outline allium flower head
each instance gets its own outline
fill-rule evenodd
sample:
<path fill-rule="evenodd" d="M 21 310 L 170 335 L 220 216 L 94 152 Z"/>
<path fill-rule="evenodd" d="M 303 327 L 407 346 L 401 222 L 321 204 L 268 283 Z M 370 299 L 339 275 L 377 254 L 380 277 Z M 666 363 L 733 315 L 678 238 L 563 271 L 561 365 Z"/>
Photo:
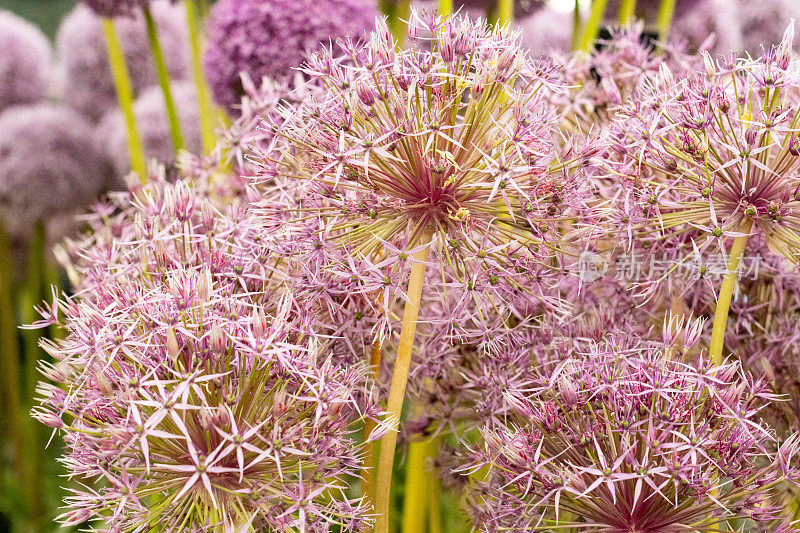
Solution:
<path fill-rule="evenodd" d="M 565 52 L 569 49 L 571 37 L 570 14 L 556 11 L 551 8 L 547 7 L 522 18 L 516 20 L 514 24 L 521 31 L 522 39 L 521 43 L 523 47 L 528 49 L 533 56 L 544 55 L 548 55 L 554 52 Z"/>
<path fill-rule="evenodd" d="M 162 164 L 169 166 L 176 162 L 164 101 L 163 92 L 158 85 L 144 90 L 134 103 L 134 114 L 136 118 L 137 127 L 147 158 L 156 160 Z M 95 131 L 98 144 L 104 147 L 118 176 L 122 177 L 130 172 L 129 152 L 127 148 L 127 134 L 123 115 L 120 110 L 115 109 L 102 119 Z M 185 144 L 184 149 L 197 154 L 201 151 L 200 125 L 195 86 L 191 81 L 172 82 L 171 87 L 181 126 Z"/>
<path fill-rule="evenodd" d="M 255 228 L 245 206 L 236 201 L 218 209 L 186 179 L 168 185 L 162 176 L 153 175 L 153 181 L 136 195 L 117 195 L 119 213 L 102 206 L 98 214 L 114 238 L 91 240 L 79 252 L 84 279 L 80 296 L 44 306 L 41 324 L 58 324 L 67 333 L 59 343 L 45 345 L 57 362 L 43 371 L 56 385 L 39 386 L 40 404 L 33 416 L 62 432 L 66 443 L 63 464 L 86 488 L 74 490 L 60 521 L 72 525 L 99 518 L 114 531 L 137 531 L 155 528 L 173 531 L 328 531 L 338 525 L 345 531 L 357 531 L 366 521 L 366 507 L 344 495 L 345 477 L 357 474 L 361 453 L 349 436 L 353 421 L 381 414 L 365 399 L 363 366 L 337 364 L 303 332 L 302 314 L 293 305 L 290 297 L 267 284 Z"/>
<path fill-rule="evenodd" d="M 797 88 L 798 61 L 791 53 L 791 26 L 782 45 L 767 50 L 756 60 L 730 60 L 717 65 L 706 55 L 706 73 L 676 79 L 666 68 L 650 88 L 623 106 L 615 127 L 616 151 L 623 156 L 622 162 L 614 167 L 628 188 L 627 200 L 638 205 L 644 219 L 643 225 L 674 232 L 702 230 L 710 243 L 718 238 L 746 233 L 752 223 L 754 233 L 764 234 L 768 246 L 796 263 L 800 260 L 800 139 L 797 127 L 798 105 L 793 95 Z"/>
<path fill-rule="evenodd" d="M 84 3 L 100 16 L 107 17 L 132 16 L 137 13 L 137 10 L 150 5 L 151 0 L 82 0 Z M 171 0 L 170 1 L 175 2 L 178 0 Z"/>
<path fill-rule="evenodd" d="M 409 31 L 414 46 L 398 51 L 383 21 L 366 46 L 347 45 L 349 56 L 335 59 L 328 50 L 312 57 L 304 71 L 324 88 L 321 94 L 284 113 L 273 150 L 265 153 L 267 166 L 260 179 L 267 184 L 274 177 L 301 180 L 297 210 L 320 218 L 327 227 L 326 241 L 343 245 L 363 256 L 371 256 L 389 242 L 409 248 L 425 245 L 435 236 L 446 255 L 458 263 L 463 254 L 501 253 L 513 241 L 526 250 L 523 254 L 551 256 L 563 222 L 583 216 L 583 164 L 593 154 L 593 145 L 576 143 L 562 150 L 554 131 L 558 117 L 543 95 L 558 89 L 527 58 L 514 34 L 460 17 L 446 19 L 413 13 Z"/>
<path fill-rule="evenodd" d="M 258 85 L 264 76 L 282 81 L 293 77 L 295 68 L 299 68 L 309 52 L 347 36 L 357 39 L 373 28 L 377 12 L 373 0 L 223 0 L 213 7 L 208 23 L 208 44 L 204 60 L 205 70 L 214 100 L 233 112 L 244 94 L 240 74 L 245 74 Z"/>
<path fill-rule="evenodd" d="M 585 350 L 566 351 L 562 359 L 542 366 L 524 389 L 506 393 L 515 399 L 516 413 L 509 415 L 506 429 L 484 431 L 485 444 L 474 452 L 476 460 L 471 466 L 490 469 L 472 500 L 477 521 L 486 530 L 530 530 L 559 531 L 567 527 L 577 531 L 640 532 L 719 531 L 721 521 L 745 517 L 759 523 L 776 519 L 781 510 L 768 504 L 776 485 L 785 478 L 797 479 L 798 465 L 783 460 L 797 446 L 790 440 L 784 453 L 777 453 L 770 430 L 759 423 L 758 412 L 771 398 L 763 382 L 750 379 L 735 362 L 709 367 L 703 360 L 693 365 L 665 355 L 665 344 L 640 345 L 620 334 Z"/>
<path fill-rule="evenodd" d="M 78 5 L 62 22 L 56 38 L 56 48 L 63 81 L 63 93 L 67 103 L 94 121 L 98 120 L 118 102 L 99 16 L 83 5 Z M 171 77 L 177 80 L 188 79 L 191 73 L 185 14 L 183 7 L 164 0 L 156 0 L 150 5 L 159 33 L 159 37 Z M 147 38 L 143 16 L 137 11 L 135 16 L 116 19 L 115 24 L 126 60 L 135 95 L 157 83 L 154 64 Z"/>
<path fill-rule="evenodd" d="M 0 49 L 4 50 L 0 56 L 0 111 L 15 105 L 40 103 L 45 100 L 49 87 L 52 50 L 47 39 L 37 27 L 9 12 L 0 11 Z"/>
<path fill-rule="evenodd" d="M 735 7 L 731 11 L 741 20 L 742 34 L 742 45 L 744 50 L 754 55 L 760 52 L 761 47 L 779 44 L 788 21 L 800 19 L 800 4 L 792 0 L 768 0 L 757 3 L 750 2 L 746 0 L 736 0 Z M 795 38 L 800 37 L 796 32 Z M 797 43 L 794 47 L 797 51 Z"/>
<path fill-rule="evenodd" d="M 82 117 L 69 108 L 41 104 L 37 105 L 13 107 L 0 114 L 0 209 L 5 223 L 27 233 L 34 221 L 69 212 L 92 201 L 108 184 L 108 167 L 102 155 L 92 142 L 92 127 Z"/>

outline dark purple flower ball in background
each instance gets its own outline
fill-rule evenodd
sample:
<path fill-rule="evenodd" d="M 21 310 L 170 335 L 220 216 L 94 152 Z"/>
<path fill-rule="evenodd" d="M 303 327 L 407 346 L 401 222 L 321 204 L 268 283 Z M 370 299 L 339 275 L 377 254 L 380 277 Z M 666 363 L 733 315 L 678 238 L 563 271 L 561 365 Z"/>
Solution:
<path fill-rule="evenodd" d="M 100 16 L 113 18 L 118 17 L 133 16 L 137 11 L 140 8 L 150 4 L 152 0 L 83 0 L 84 3 Z M 176 0 L 169 0 L 175 3 Z"/>
<path fill-rule="evenodd" d="M 85 4 L 100 16 L 106 17 L 131 16 L 141 5 L 148 0 L 82 0 Z"/>
<path fill-rule="evenodd" d="M 97 121 L 117 103 L 116 91 L 110 68 L 100 17 L 85 6 L 80 5 L 62 21 L 56 40 L 56 46 L 61 73 L 65 102 L 92 120 Z M 190 79 L 191 71 L 185 9 L 166 0 L 158 0 L 150 4 L 158 29 L 168 68 L 173 79 Z M 147 37 L 143 15 L 132 17 L 122 17 L 114 21 L 126 59 L 134 91 L 136 95 L 157 82 L 154 64 Z"/>
<path fill-rule="evenodd" d="M 208 23 L 208 45 L 204 60 L 205 71 L 214 100 L 229 111 L 236 109 L 243 94 L 240 73 L 245 73 L 258 84 L 263 77 L 284 80 L 294 77 L 294 68 L 301 66 L 308 53 L 345 37 L 358 38 L 373 29 L 377 12 L 374 0 L 222 0 L 213 7 Z"/>
<path fill-rule="evenodd" d="M 163 96 L 160 86 L 154 86 L 145 90 L 133 105 L 138 129 L 147 158 L 156 160 L 168 166 L 175 163 L 175 156 L 172 144 Z M 126 130 L 124 119 L 120 110 L 116 109 L 107 114 L 101 121 L 95 132 L 98 146 L 104 147 L 118 177 L 123 177 L 131 171 Z M 172 82 L 172 90 L 178 113 L 185 144 L 184 148 L 193 153 L 199 153 L 202 149 L 197 101 L 195 87 L 191 81 Z"/>
<path fill-rule="evenodd" d="M 13 14 L 5 11 L 0 11 L 0 110 L 16 105 L 38 103 L 46 99 L 49 87 L 51 58 L 52 54 L 49 42 L 39 29 Z"/>
<path fill-rule="evenodd" d="M 13 235 L 28 232 L 36 220 L 74 211 L 86 206 L 107 186 L 109 172 L 107 164 L 93 142 L 91 125 L 76 112 L 65 106 L 37 105 L 12 107 L 0 115 L 0 212 Z"/>

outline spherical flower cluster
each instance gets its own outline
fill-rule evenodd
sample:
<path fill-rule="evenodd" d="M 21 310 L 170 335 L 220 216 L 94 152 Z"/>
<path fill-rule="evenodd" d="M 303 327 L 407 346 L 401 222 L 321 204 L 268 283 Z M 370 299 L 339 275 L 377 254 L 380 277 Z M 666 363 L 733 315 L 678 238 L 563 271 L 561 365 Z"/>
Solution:
<path fill-rule="evenodd" d="M 755 4 L 746 0 L 738 0 L 735 4 L 735 8 L 729 11 L 741 20 L 742 40 L 742 48 L 753 55 L 759 54 L 761 48 L 779 44 L 787 22 L 800 18 L 800 4 L 791 0 L 769 0 Z M 800 38 L 799 34 L 795 33 L 795 38 Z"/>
<path fill-rule="evenodd" d="M 28 233 L 36 220 L 74 211 L 88 204 L 107 186 L 108 167 L 102 155 L 92 141 L 92 127 L 83 118 L 69 108 L 40 104 L 10 108 L 0 115 L 0 213 L 12 233 Z"/>
<path fill-rule="evenodd" d="M 682 231 L 705 232 L 705 242 L 697 243 L 701 248 L 720 241 L 720 237 L 760 234 L 766 236 L 766 245 L 796 263 L 800 258 L 800 184 L 796 175 L 800 166 L 800 143 L 794 130 L 798 108 L 792 95 L 796 88 L 797 59 L 791 55 L 791 26 L 783 45 L 767 50 L 756 60 L 729 60 L 718 66 L 706 56 L 707 73 L 677 78 L 667 69 L 663 69 L 660 78 L 624 105 L 617 118 L 615 150 L 621 156 L 619 162 L 611 164 L 612 170 L 623 182 L 624 198 L 642 214 L 637 222 L 626 217 L 625 231 L 634 226 L 643 232 L 664 231 L 674 235 Z"/>
<path fill-rule="evenodd" d="M 85 6 L 79 5 L 62 21 L 56 40 L 56 48 L 59 60 L 65 101 L 86 116 L 96 121 L 117 104 L 117 98 L 100 18 Z M 150 7 L 159 32 L 159 39 L 164 51 L 166 63 L 172 79 L 189 79 L 191 73 L 185 11 L 181 5 L 174 6 L 165 0 L 153 1 Z M 143 16 L 137 11 L 135 16 L 118 18 L 115 24 L 130 74 L 133 90 L 137 94 L 156 83 L 155 67 L 148 42 Z"/>
<path fill-rule="evenodd" d="M 522 37 L 521 45 L 528 50 L 533 56 L 554 54 L 569 51 L 571 39 L 571 14 L 557 11 L 549 7 L 534 11 L 531 15 L 516 20 L 515 25 L 521 33 Z"/>
<path fill-rule="evenodd" d="M 348 248 L 359 257 L 372 257 L 381 250 L 401 245 L 409 250 L 436 241 L 442 264 L 450 264 L 463 274 L 469 267 L 463 258 L 473 256 L 513 268 L 513 256 L 532 265 L 550 259 L 564 238 L 562 232 L 567 219 L 580 227 L 585 220 L 583 176 L 597 147 L 591 142 L 562 144 L 554 131 L 559 117 L 545 96 L 561 87 L 536 70 L 519 46 L 516 35 L 463 18 L 443 19 L 413 12 L 409 35 L 432 35 L 431 42 L 397 51 L 385 24 L 381 22 L 367 46 L 349 46 L 348 58 L 334 59 L 328 51 L 315 55 L 304 71 L 325 89 L 319 95 L 285 112 L 272 150 L 265 152 L 266 168 L 258 178 L 268 186 L 276 179 L 298 183 L 297 218 L 311 214 L 325 226 L 326 242 Z"/>
<path fill-rule="evenodd" d="M 307 337 L 302 310 L 293 305 L 291 297 L 270 284 L 258 239 L 259 230 L 240 201 L 224 206 L 210 200 L 185 179 L 170 184 L 156 174 L 151 184 L 135 193 L 117 195 L 118 211 L 102 206 L 97 215 L 113 238 L 87 241 L 88 246 L 79 250 L 82 287 L 79 297 L 46 305 L 40 325 L 56 324 L 66 333 L 62 341 L 45 345 L 57 363 L 45 366 L 44 375 L 54 383 L 41 383 L 36 418 L 61 432 L 67 444 L 63 461 L 71 475 L 81 479 L 85 489 L 74 489 L 61 520 L 67 526 L 98 518 L 117 531 L 159 528 L 188 531 L 267 530 L 327 531 L 334 526 L 356 532 L 367 522 L 366 506 L 344 494 L 348 476 L 356 475 L 361 453 L 350 437 L 352 423 L 381 414 L 365 399 L 363 366 L 336 364 L 316 341 Z"/>
<path fill-rule="evenodd" d="M 669 344 L 639 344 L 620 333 L 586 351 L 578 349 L 563 354 L 560 359 L 540 366 L 525 389 L 505 392 L 515 407 L 504 428 L 482 432 L 485 444 L 474 449 L 472 462 L 462 470 L 488 469 L 470 500 L 477 522 L 487 531 L 532 529 L 554 531 L 569 527 L 581 531 L 718 531 L 721 523 L 733 519 L 749 519 L 761 524 L 777 519 L 781 510 L 769 504 L 777 484 L 785 479 L 798 480 L 798 465 L 789 461 L 797 452 L 797 444 L 791 440 L 776 451 L 771 431 L 757 420 L 759 411 L 773 397 L 762 381 L 752 379 L 734 362 L 711 367 L 701 358 L 697 363 L 684 362 L 673 354 Z M 700 338 L 689 329 L 685 332 L 687 349 Z"/>
<path fill-rule="evenodd" d="M 208 23 L 208 45 L 204 60 L 205 71 L 214 101 L 234 113 L 243 94 L 241 75 L 245 74 L 257 84 L 265 77 L 281 80 L 291 79 L 309 53 L 334 43 L 339 39 L 348 36 L 356 40 L 373 28 L 377 13 L 373 0 L 222 0 L 213 7 Z"/>
<path fill-rule="evenodd" d="M 51 48 L 47 39 L 38 28 L 9 12 L 0 11 L 0 49 L 4 50 L 0 56 L 0 111 L 15 105 L 41 103 L 47 96 L 50 82 Z"/>
<path fill-rule="evenodd" d="M 159 85 L 144 90 L 134 104 L 134 112 L 138 132 L 148 159 L 154 159 L 167 166 L 173 165 L 176 161 L 165 108 L 163 93 Z M 123 177 L 130 171 L 129 152 L 127 146 L 127 133 L 122 112 L 118 109 L 112 111 L 102 119 L 95 131 L 98 144 L 105 147 L 118 176 Z M 171 87 L 185 143 L 184 149 L 197 154 L 201 151 L 201 136 L 195 85 L 191 81 L 172 82 Z"/>
<path fill-rule="evenodd" d="M 118 17 L 133 16 L 140 8 L 149 6 L 152 0 L 82 0 L 84 3 L 100 16 L 107 17 Z M 175 2 L 178 0 L 171 0 L 170 1 Z"/>

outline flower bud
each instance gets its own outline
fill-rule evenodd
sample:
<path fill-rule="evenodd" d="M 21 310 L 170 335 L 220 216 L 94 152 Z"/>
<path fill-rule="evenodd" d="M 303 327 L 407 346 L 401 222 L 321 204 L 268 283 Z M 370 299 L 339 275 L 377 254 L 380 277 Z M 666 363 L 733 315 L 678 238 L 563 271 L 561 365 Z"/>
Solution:
<path fill-rule="evenodd" d="M 177 358 L 181 352 L 179 343 L 176 335 L 174 329 L 168 327 L 166 334 L 166 346 L 167 352 L 171 358 L 174 363 Z"/>
<path fill-rule="evenodd" d="M 212 327 L 210 333 L 209 341 L 210 345 L 212 351 L 217 354 L 221 354 L 225 353 L 227 346 L 227 342 L 223 331 L 219 325 L 215 323 Z"/>

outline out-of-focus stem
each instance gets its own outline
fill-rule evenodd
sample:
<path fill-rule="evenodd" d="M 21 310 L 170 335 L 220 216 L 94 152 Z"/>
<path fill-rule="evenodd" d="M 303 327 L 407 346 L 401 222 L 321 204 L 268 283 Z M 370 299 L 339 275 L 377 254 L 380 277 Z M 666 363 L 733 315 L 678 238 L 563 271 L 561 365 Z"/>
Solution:
<path fill-rule="evenodd" d="M 662 42 L 666 42 L 667 38 L 674 14 L 676 4 L 677 0 L 662 0 L 657 17 L 657 23 L 658 39 Z"/>
<path fill-rule="evenodd" d="M 362 497 L 374 499 L 375 461 L 375 456 L 376 444 L 373 442 L 366 442 L 377 424 L 372 420 L 367 420 L 363 429 L 363 438 L 366 447 L 362 471 L 361 492 Z M 376 380 L 379 379 L 381 362 L 382 346 L 380 341 L 375 340 L 370 348 L 369 367 L 374 373 Z"/>
<path fill-rule="evenodd" d="M 578 49 L 588 52 L 594 44 L 607 7 L 608 0 L 593 0 L 589 17 L 583 28 L 578 45 Z"/>
<path fill-rule="evenodd" d="M 635 14 L 636 4 L 636 0 L 621 0 L 618 15 L 618 19 L 621 24 L 626 24 L 633 18 Z"/>
<path fill-rule="evenodd" d="M 148 39 L 153 57 L 159 83 L 163 94 L 173 148 L 176 153 L 184 148 L 184 143 L 177 111 L 170 86 L 170 77 L 158 36 L 158 32 L 156 24 L 149 7 L 145 4 L 143 11 L 146 24 Z"/>
<path fill-rule="evenodd" d="M 23 479 L 24 471 L 24 465 L 22 455 L 22 439 L 20 419 L 20 349 L 17 334 L 16 314 L 12 296 L 12 288 L 9 239 L 4 226 L 0 223 L 0 385 L 2 391 L 3 407 L 2 427 L 6 433 L 3 437 L 10 443 L 13 451 L 14 468 L 19 479 Z"/>
<path fill-rule="evenodd" d="M 428 529 L 429 533 L 442 533 L 441 481 L 438 473 L 433 467 L 427 468 L 428 501 L 429 516 Z M 429 457 L 433 458 L 438 454 L 441 438 L 438 437 L 431 440 L 431 447 L 429 451 Z"/>
<path fill-rule="evenodd" d="M 709 356 L 713 364 L 719 364 L 722 360 L 722 356 L 724 345 L 724 337 L 733 293 L 737 284 L 738 270 L 752 226 L 752 219 L 746 218 L 736 232 L 745 234 L 734 239 L 729 255 L 727 270 L 720 288 L 714 318 L 709 351 Z"/>
<path fill-rule="evenodd" d="M 199 9 L 195 4 L 198 0 L 185 0 L 187 16 L 188 29 L 192 58 L 193 76 L 196 89 L 200 116 L 201 136 L 204 153 L 208 154 L 213 150 L 216 144 L 214 133 L 214 113 L 209 90 L 205 80 L 202 64 L 200 25 L 200 20 L 198 15 Z"/>
<path fill-rule="evenodd" d="M 514 0 L 498 0 L 497 7 L 497 22 L 500 26 L 511 23 L 513 21 L 514 11 Z"/>
<path fill-rule="evenodd" d="M 426 467 L 427 460 L 430 455 L 431 439 L 422 441 L 410 442 L 408 446 L 408 453 L 406 467 L 405 485 L 401 531 L 404 533 L 425 532 L 427 504 L 429 496 Z"/>
<path fill-rule="evenodd" d="M 387 416 L 395 418 L 399 422 L 402 410 L 413 348 L 428 255 L 430 250 L 429 244 L 415 254 L 407 289 L 407 300 L 404 310 L 396 358 L 387 407 Z M 377 516 L 375 533 L 388 533 L 389 521 L 390 493 L 395 452 L 397 440 L 397 431 L 389 431 L 381 440 L 379 460 L 377 469 L 375 505 Z"/>
<path fill-rule="evenodd" d="M 114 23 L 111 19 L 103 18 L 102 24 L 111 70 L 115 85 L 119 105 L 125 121 L 131 167 L 138 175 L 141 183 L 145 185 L 148 181 L 147 165 L 144 152 L 137 128 L 133 107 L 133 92 L 129 75 L 124 56 Z"/>
<path fill-rule="evenodd" d="M 575 0 L 574 7 L 572 11 L 573 15 L 572 21 L 573 25 L 572 30 L 571 45 L 571 49 L 576 50 L 578 45 L 580 37 L 581 26 L 582 24 L 581 17 L 580 0 Z"/>
<path fill-rule="evenodd" d="M 438 11 L 440 15 L 449 15 L 453 13 L 454 9 L 454 0 L 439 0 L 438 5 Z"/>

